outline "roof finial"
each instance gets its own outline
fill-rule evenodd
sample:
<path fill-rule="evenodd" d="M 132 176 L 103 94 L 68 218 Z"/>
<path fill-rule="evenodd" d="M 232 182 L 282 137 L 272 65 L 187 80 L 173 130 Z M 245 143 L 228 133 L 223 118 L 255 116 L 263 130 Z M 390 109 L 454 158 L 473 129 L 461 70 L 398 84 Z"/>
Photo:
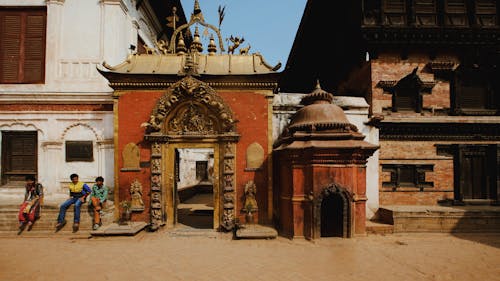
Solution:
<path fill-rule="evenodd" d="M 178 16 L 176 14 L 177 9 L 174 5 L 174 7 L 172 7 L 172 15 L 167 17 L 166 18 L 167 22 L 166 26 L 172 28 L 173 31 L 175 31 L 177 27 L 176 25 L 179 20 Z M 174 39 L 172 50 L 176 50 L 175 45 L 176 43 Z"/>
<path fill-rule="evenodd" d="M 316 81 L 316 85 L 315 89 L 321 89 L 320 81 L 318 78 Z"/>
<path fill-rule="evenodd" d="M 301 101 L 301 104 L 306 105 L 317 103 L 331 103 L 333 99 L 333 94 L 329 93 L 322 89 L 320 84 L 319 77 L 316 81 L 316 85 L 314 90 L 310 93 L 303 97 Z"/>
<path fill-rule="evenodd" d="M 193 20 L 193 18 L 197 18 L 202 22 L 204 22 L 204 18 L 200 7 L 199 2 L 198 0 L 195 0 L 194 6 L 193 13 L 191 17 L 191 20 Z"/>

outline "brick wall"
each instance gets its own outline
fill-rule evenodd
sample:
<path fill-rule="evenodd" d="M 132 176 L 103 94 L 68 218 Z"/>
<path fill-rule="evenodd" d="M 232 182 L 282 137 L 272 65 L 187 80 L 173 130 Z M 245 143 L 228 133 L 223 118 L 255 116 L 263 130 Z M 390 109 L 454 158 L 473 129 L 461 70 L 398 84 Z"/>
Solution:
<path fill-rule="evenodd" d="M 253 180 L 257 187 L 257 199 L 259 206 L 259 220 L 267 219 L 268 187 L 269 178 L 267 165 L 268 141 L 271 137 L 268 133 L 268 100 L 266 96 L 267 92 L 257 91 L 222 90 L 217 93 L 231 109 L 237 122 L 236 127 L 240 137 L 237 147 L 235 162 L 236 174 L 236 195 L 235 210 L 241 221 L 244 221 L 244 213 L 240 212 L 244 202 L 244 186 L 249 180 Z M 120 93 L 118 109 L 118 143 L 117 152 L 119 156 L 116 164 L 119 168 L 123 166 L 121 154 L 125 145 L 131 142 L 137 144 L 140 149 L 140 162 L 150 162 L 150 145 L 143 143 L 145 128 L 141 127 L 142 123 L 149 121 L 149 117 L 159 98 L 163 95 L 165 91 L 150 91 L 138 90 Z M 120 201 L 128 198 L 130 185 L 133 179 L 137 178 L 143 185 L 144 194 L 149 194 L 150 168 L 142 168 L 137 172 L 119 172 Z M 260 169 L 254 170 L 246 170 L 246 151 L 249 145 L 255 142 L 259 143 L 264 150 L 265 161 Z M 134 219 L 149 221 L 150 196 L 143 195 L 146 210 L 140 214 L 134 214 Z"/>

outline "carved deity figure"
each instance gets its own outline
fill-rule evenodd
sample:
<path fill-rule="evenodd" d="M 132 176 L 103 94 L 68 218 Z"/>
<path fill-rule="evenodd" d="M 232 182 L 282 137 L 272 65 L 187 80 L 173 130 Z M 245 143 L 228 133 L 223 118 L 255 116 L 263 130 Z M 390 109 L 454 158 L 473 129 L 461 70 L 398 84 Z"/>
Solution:
<path fill-rule="evenodd" d="M 251 180 L 246 183 L 244 191 L 245 193 L 245 199 L 244 208 L 247 212 L 248 213 L 257 211 L 258 207 L 256 199 L 256 187 L 255 183 Z"/>
<path fill-rule="evenodd" d="M 131 210 L 144 210 L 144 203 L 142 197 L 142 186 L 140 182 L 136 179 L 135 178 L 131 185 L 130 189 L 131 199 Z"/>

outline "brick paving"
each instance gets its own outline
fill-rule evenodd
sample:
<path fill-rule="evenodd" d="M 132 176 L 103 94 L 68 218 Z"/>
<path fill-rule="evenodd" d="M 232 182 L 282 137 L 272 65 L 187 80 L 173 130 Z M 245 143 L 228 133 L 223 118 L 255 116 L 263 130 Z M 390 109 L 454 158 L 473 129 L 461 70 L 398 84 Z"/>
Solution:
<path fill-rule="evenodd" d="M 6 234 L 0 236 L 0 281 L 35 280 L 94 280 L 124 281 L 129 280 L 198 280 L 202 281 L 225 280 L 382 280 L 386 281 L 397 280 L 500 280 L 500 234 L 405 234 L 371 235 L 349 239 L 333 238 L 323 238 L 313 242 L 298 239 L 292 240 L 280 237 L 267 240 L 234 240 L 230 234 L 218 234 L 206 236 L 203 232 L 184 235 L 163 229 L 153 233 L 143 231 L 135 236 L 123 236 L 89 237 L 83 234 L 78 235 L 42 233 L 18 236 Z"/>

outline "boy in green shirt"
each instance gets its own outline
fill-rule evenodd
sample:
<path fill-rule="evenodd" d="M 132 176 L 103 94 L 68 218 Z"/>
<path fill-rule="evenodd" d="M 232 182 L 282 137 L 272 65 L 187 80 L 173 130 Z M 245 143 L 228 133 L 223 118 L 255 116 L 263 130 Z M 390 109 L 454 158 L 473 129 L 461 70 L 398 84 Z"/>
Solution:
<path fill-rule="evenodd" d="M 93 230 L 97 230 L 102 224 L 100 214 L 103 204 L 107 200 L 108 192 L 108 188 L 103 184 L 104 180 L 103 177 L 100 176 L 95 179 L 96 183 L 93 185 L 91 194 L 90 195 L 89 205 L 93 207 L 94 215 L 94 219 Z"/>

